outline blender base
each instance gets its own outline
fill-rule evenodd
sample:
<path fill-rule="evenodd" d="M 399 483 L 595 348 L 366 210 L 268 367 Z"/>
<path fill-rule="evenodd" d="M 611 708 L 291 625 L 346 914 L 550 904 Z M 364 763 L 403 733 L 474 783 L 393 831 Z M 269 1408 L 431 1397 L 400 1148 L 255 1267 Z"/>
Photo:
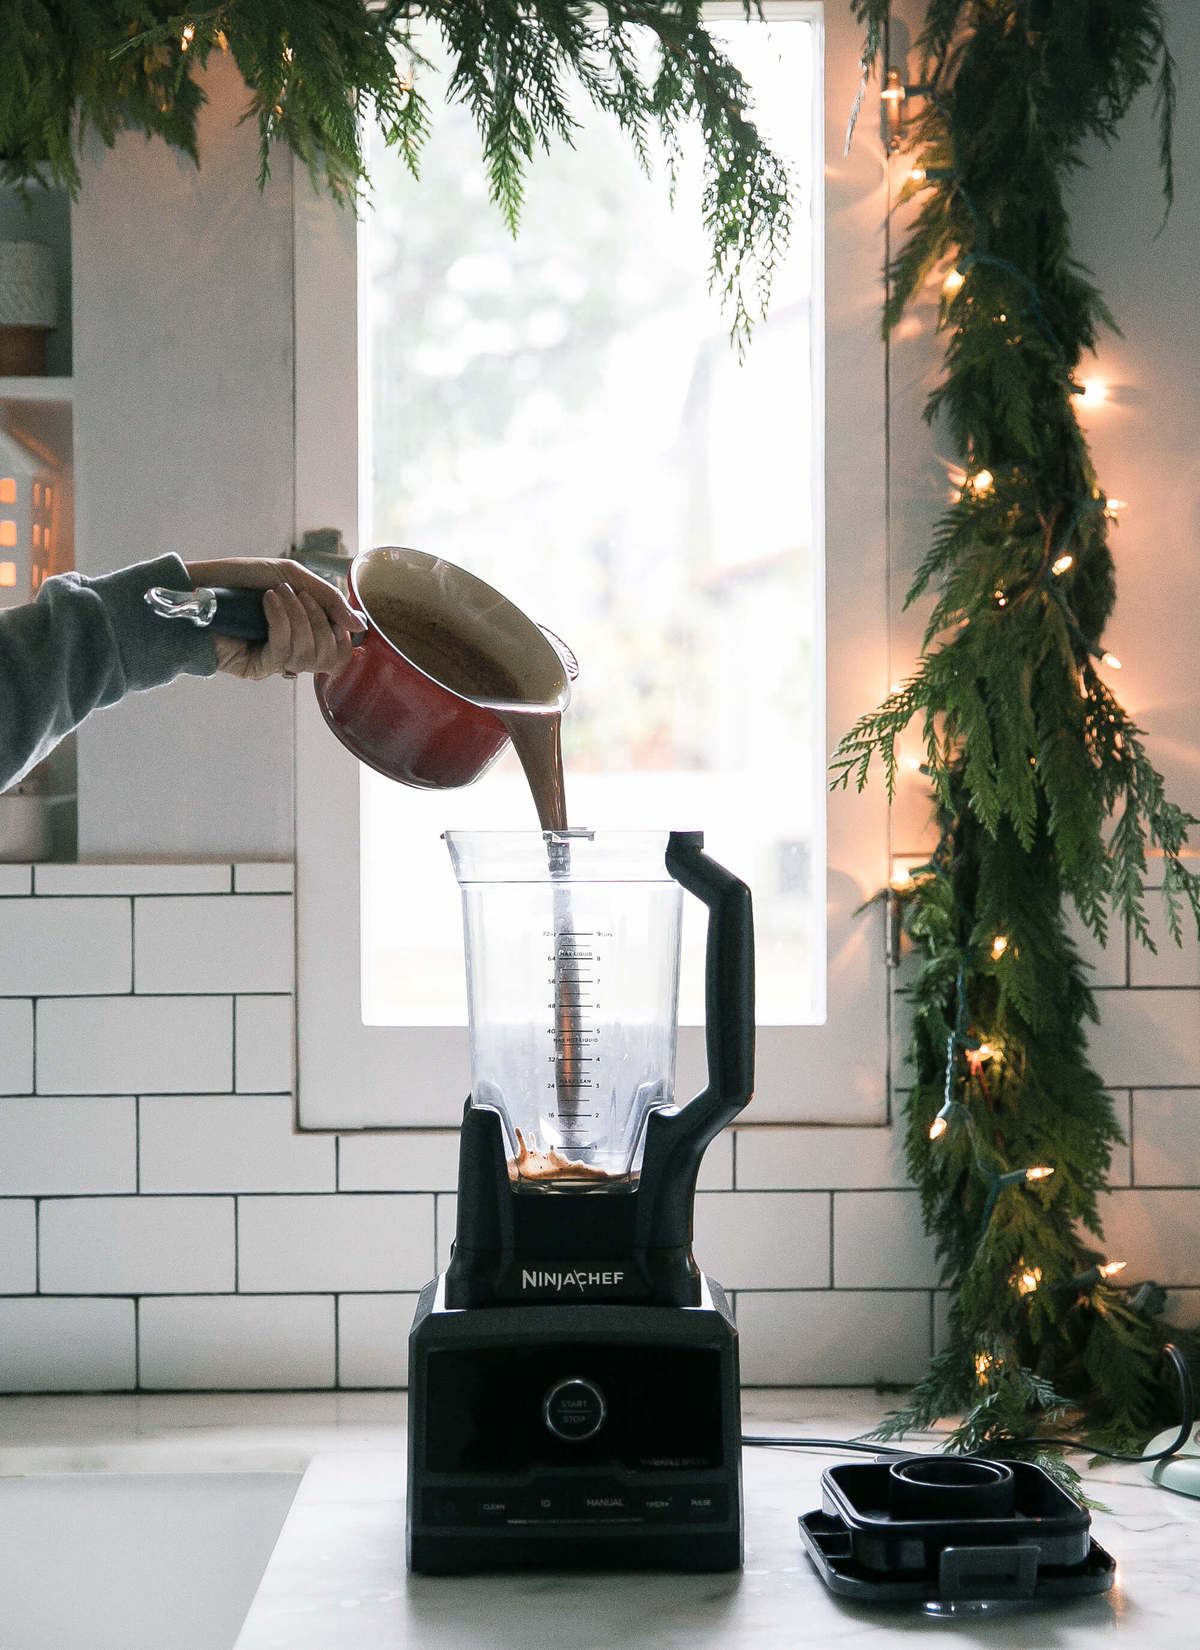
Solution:
<path fill-rule="evenodd" d="M 709 1572 L 737 1569 L 742 1561 L 741 1425 L 736 1328 L 721 1286 L 704 1277 L 699 1306 L 683 1307 L 607 1303 L 445 1308 L 445 1278 L 438 1278 L 421 1293 L 410 1338 L 410 1410 L 407 1536 L 409 1568 L 430 1575 L 497 1569 L 555 1570 L 644 1568 Z"/>

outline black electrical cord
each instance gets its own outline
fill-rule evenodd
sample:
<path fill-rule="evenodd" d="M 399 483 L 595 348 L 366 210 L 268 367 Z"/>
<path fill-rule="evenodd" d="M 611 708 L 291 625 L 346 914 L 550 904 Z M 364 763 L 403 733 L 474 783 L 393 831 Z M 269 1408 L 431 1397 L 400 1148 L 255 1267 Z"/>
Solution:
<path fill-rule="evenodd" d="M 1179 1453 L 1187 1442 L 1196 1419 L 1196 1393 L 1190 1370 L 1184 1357 L 1173 1343 L 1168 1343 L 1163 1350 L 1173 1366 L 1180 1388 L 1181 1420 L 1177 1435 L 1168 1446 L 1150 1455 L 1134 1455 L 1105 1450 L 1080 1439 L 1054 1436 L 1006 1438 L 998 1441 L 1013 1447 L 1058 1447 L 1075 1448 L 1105 1459 L 1121 1462 L 1140 1463 L 1165 1460 Z M 902 1457 L 911 1456 L 915 1451 L 859 1441 L 806 1437 L 795 1438 L 741 1435 L 742 1446 L 816 1449 Z"/>
<path fill-rule="evenodd" d="M 742 1446 L 793 1448 L 805 1448 L 862 1453 L 874 1456 L 889 1455 L 904 1457 L 910 1456 L 914 1451 L 851 1440 L 830 1439 L 814 1437 L 774 1437 L 750 1435 L 741 1435 Z"/>
<path fill-rule="evenodd" d="M 1187 1442 L 1195 1422 L 1196 1402 L 1195 1386 L 1186 1360 L 1174 1343 L 1167 1343 L 1162 1350 L 1173 1366 L 1180 1387 L 1181 1419 L 1178 1433 L 1168 1446 L 1152 1454 L 1134 1455 L 1106 1450 L 1079 1439 L 1048 1436 L 1041 1438 L 1018 1438 L 1002 1440 L 1015 1446 L 1039 1446 L 1052 1445 L 1076 1448 L 1102 1458 L 1119 1462 L 1142 1463 L 1166 1460 L 1179 1453 Z"/>

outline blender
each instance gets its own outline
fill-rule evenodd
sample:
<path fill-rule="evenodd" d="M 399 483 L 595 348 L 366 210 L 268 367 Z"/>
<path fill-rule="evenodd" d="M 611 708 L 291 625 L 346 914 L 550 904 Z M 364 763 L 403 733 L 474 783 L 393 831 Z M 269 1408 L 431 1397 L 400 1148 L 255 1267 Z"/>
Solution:
<path fill-rule="evenodd" d="M 724 1291 L 697 1269 L 691 1250 L 695 1182 L 705 1147 L 750 1099 L 753 1085 L 753 935 L 749 889 L 704 853 L 699 832 L 451 832 L 445 835 L 463 898 L 473 1086 L 461 1127 L 457 1229 L 450 1265 L 421 1293 L 411 1333 L 407 1553 L 412 1569 L 433 1574 L 500 1567 L 733 1569 L 742 1561 L 740 1408 L 736 1330 Z M 705 992 L 707 1086 L 685 1105 L 675 1103 L 674 1078 L 680 927 L 685 890 L 708 907 Z"/>

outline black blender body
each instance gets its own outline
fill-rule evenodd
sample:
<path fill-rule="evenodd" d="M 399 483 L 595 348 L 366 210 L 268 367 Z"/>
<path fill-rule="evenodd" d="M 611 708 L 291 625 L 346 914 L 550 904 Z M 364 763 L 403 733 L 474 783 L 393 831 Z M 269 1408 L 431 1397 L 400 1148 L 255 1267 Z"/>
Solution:
<path fill-rule="evenodd" d="M 699 1273 L 691 1252 L 696 1179 L 704 1149 L 753 1095 L 753 934 L 750 893 L 744 884 L 704 854 L 702 833 L 672 832 L 666 845 L 666 871 L 708 907 L 705 986 L 707 1086 L 690 1104 L 649 1113 L 637 1185 L 625 1192 L 529 1192 L 514 1184 L 499 1112 L 468 1102 L 461 1131 L 457 1236 L 450 1266 L 420 1297 L 410 1337 L 408 1558 L 416 1571 L 441 1574 L 491 1568 L 654 1568 L 714 1571 L 736 1568 L 743 1558 L 737 1332 L 721 1285 Z"/>

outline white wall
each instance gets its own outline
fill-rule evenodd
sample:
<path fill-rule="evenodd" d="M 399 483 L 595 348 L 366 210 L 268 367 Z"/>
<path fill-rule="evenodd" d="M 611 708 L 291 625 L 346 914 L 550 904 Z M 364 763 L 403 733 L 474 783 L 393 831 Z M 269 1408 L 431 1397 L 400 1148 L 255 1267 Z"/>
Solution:
<path fill-rule="evenodd" d="M 157 141 L 126 133 L 110 152 L 93 136 L 73 212 L 76 566 L 95 574 L 173 549 L 186 559 L 229 554 L 287 554 L 293 531 L 291 164 L 279 153 L 266 191 L 257 193 L 256 129 L 237 125 L 246 92 L 230 60 L 215 54 L 205 83 L 210 102 L 200 119 L 201 168 Z M 79 853 L 84 858 L 282 856 L 292 851 L 292 691 L 280 679 L 255 688 L 224 676 L 213 683 L 186 680 L 96 715 L 79 733 Z"/>

